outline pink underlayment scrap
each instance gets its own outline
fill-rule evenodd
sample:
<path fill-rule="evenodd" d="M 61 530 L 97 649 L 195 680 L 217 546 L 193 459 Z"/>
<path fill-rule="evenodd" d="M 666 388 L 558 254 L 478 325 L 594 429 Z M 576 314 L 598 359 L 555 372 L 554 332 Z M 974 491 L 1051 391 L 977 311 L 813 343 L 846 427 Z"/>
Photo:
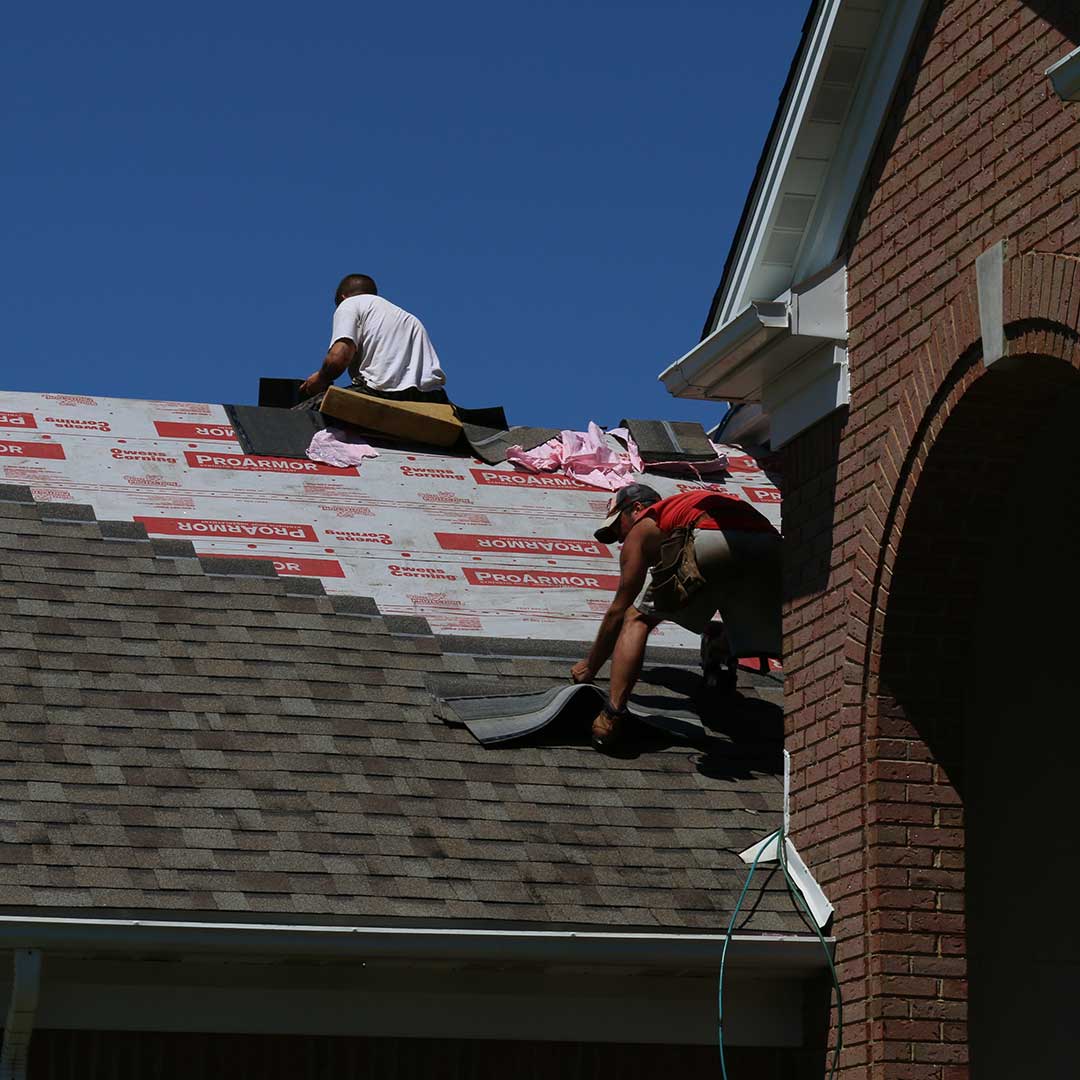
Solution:
<path fill-rule="evenodd" d="M 507 452 L 508 461 L 531 472 L 560 472 L 580 482 L 614 491 L 633 483 L 635 475 L 646 471 L 636 444 L 626 428 L 615 428 L 609 434 L 625 445 L 625 452 L 611 447 L 605 441 L 605 432 L 591 421 L 587 432 L 564 431 L 557 437 L 534 449 L 526 451 L 519 446 L 510 447 Z M 720 448 L 716 446 L 718 457 L 710 461 L 693 463 L 682 461 L 650 463 L 647 468 L 702 478 L 726 470 L 727 458 Z"/>
<path fill-rule="evenodd" d="M 518 446 L 510 447 L 507 452 L 507 460 L 531 472 L 562 472 L 567 476 L 582 483 L 613 491 L 633 483 L 635 472 L 641 472 L 642 463 L 635 444 L 629 439 L 626 452 L 607 446 L 604 431 L 592 421 L 586 432 L 563 430 L 560 435 L 537 448 L 527 451 Z"/>
<path fill-rule="evenodd" d="M 315 433 L 306 452 L 308 458 L 315 461 L 337 467 L 359 467 L 364 459 L 378 457 L 378 451 L 367 443 L 332 428 L 327 428 Z"/>

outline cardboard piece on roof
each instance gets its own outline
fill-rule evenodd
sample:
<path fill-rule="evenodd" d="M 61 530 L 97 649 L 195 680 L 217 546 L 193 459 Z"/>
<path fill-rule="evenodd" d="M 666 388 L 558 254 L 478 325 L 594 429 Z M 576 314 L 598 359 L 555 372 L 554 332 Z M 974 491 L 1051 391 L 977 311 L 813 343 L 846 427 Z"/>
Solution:
<path fill-rule="evenodd" d="M 455 415 L 452 405 L 426 402 L 397 402 L 373 397 L 347 389 L 331 387 L 326 392 L 319 410 L 325 415 L 376 432 L 407 441 L 447 447 L 457 442 L 462 433 L 462 425 Z"/>

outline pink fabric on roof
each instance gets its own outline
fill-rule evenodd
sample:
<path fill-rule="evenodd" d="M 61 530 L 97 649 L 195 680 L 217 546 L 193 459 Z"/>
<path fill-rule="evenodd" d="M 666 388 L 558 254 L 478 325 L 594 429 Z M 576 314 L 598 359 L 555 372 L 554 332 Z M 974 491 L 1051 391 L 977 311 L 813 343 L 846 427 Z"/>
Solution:
<path fill-rule="evenodd" d="M 564 430 L 559 436 L 532 450 L 526 451 L 519 446 L 510 447 L 507 452 L 507 460 L 531 472 L 550 472 L 559 471 L 580 482 L 613 491 L 626 486 L 634 481 L 634 474 L 641 471 L 641 460 L 633 441 L 623 429 L 618 429 L 628 441 L 627 451 L 621 451 L 607 445 L 605 434 L 599 426 L 591 421 L 587 432 Z"/>
<path fill-rule="evenodd" d="M 343 432 L 328 428 L 315 433 L 306 452 L 309 459 L 337 467 L 359 467 L 364 459 L 379 456 L 378 451 L 362 440 L 355 439 Z"/>

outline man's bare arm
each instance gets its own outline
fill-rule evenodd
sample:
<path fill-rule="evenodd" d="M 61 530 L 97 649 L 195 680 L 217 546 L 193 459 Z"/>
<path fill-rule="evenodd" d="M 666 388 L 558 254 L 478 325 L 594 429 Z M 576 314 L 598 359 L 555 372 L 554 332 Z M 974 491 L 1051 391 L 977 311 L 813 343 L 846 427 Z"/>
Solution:
<path fill-rule="evenodd" d="M 307 397 L 326 389 L 345 371 L 355 355 L 356 349 L 355 345 L 347 339 L 338 339 L 331 345 L 320 369 L 308 377 L 301 385 L 299 389 L 301 397 Z"/>
<path fill-rule="evenodd" d="M 572 668 L 572 678 L 578 682 L 590 681 L 612 654 L 622 628 L 625 616 L 644 584 L 648 568 L 645 550 L 645 542 L 650 532 L 657 527 L 650 519 L 640 523 L 631 530 L 622 546 L 620 557 L 620 582 L 614 597 L 601 621 L 596 638 L 586 658 Z"/>

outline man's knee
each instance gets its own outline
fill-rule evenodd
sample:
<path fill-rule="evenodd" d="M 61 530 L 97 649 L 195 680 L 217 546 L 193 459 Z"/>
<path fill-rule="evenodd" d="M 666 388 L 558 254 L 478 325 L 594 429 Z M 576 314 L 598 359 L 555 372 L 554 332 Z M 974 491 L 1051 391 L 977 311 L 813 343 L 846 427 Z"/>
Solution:
<path fill-rule="evenodd" d="M 627 610 L 624 616 L 624 628 L 632 626 L 639 631 L 643 630 L 647 633 L 651 631 L 661 620 L 653 616 L 647 615 L 638 610 L 635 606 L 631 605 Z"/>

